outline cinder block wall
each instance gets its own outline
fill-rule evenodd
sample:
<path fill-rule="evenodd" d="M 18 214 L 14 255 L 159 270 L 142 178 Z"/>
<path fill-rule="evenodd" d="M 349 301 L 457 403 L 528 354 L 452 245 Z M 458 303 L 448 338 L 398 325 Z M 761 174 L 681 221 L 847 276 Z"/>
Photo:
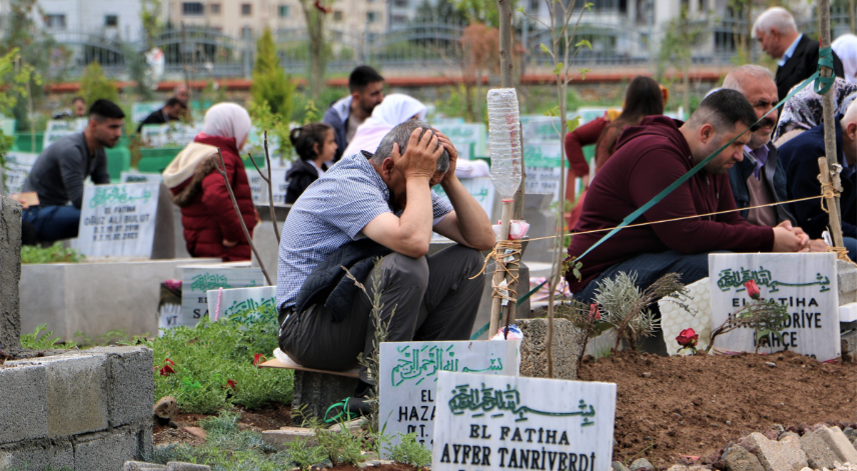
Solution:
<path fill-rule="evenodd" d="M 121 469 L 126 460 L 141 459 L 152 452 L 152 406 L 154 402 L 153 351 L 145 347 L 101 347 L 41 358 L 7 362 L 0 371 L 0 421 L 0 470 L 15 469 L 39 471 L 51 466 L 55 470 L 65 467 L 77 470 L 110 471 Z"/>

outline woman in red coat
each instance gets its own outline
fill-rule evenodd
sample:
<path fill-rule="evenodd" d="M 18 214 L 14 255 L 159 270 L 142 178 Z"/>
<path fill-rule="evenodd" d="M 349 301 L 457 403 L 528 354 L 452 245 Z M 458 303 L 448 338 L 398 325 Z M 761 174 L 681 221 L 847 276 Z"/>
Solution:
<path fill-rule="evenodd" d="M 230 103 L 220 103 L 210 108 L 205 115 L 203 130 L 186 148 L 182 150 L 163 173 L 164 182 L 171 191 L 173 202 L 181 208 L 183 229 L 188 251 L 193 257 L 217 257 L 227 261 L 250 260 L 251 250 L 233 206 L 223 177 L 217 170 L 220 163 L 217 151 L 218 147 L 222 154 L 228 179 L 233 190 L 243 220 L 251 235 L 256 224 L 258 215 L 253 204 L 250 186 L 239 152 L 246 142 L 251 124 L 249 115 L 243 107 Z"/>

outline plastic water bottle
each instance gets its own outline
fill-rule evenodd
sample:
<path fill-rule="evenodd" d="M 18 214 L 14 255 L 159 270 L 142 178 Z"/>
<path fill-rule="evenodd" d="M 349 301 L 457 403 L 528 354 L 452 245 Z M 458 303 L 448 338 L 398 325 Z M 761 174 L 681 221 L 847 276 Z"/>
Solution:
<path fill-rule="evenodd" d="M 514 87 L 488 90 L 487 100 L 489 125 L 489 133 L 488 140 L 491 159 L 491 174 L 493 183 L 497 191 L 504 200 L 513 198 L 521 183 L 521 165 L 522 153 L 520 137 L 520 123 L 518 99 Z"/>

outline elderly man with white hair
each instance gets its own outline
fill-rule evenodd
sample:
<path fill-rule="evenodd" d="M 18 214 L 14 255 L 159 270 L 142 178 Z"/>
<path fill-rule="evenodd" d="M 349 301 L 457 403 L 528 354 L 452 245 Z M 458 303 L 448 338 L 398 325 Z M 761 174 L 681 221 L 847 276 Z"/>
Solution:
<path fill-rule="evenodd" d="M 857 100 L 849 106 L 844 115 L 839 115 L 835 121 L 836 144 L 837 156 L 827 156 L 829 163 L 837 163 L 843 167 L 840 176 L 843 189 L 840 196 L 840 216 L 845 245 L 853 261 L 857 255 Z M 824 134 L 824 124 L 820 124 L 790 140 L 778 149 L 788 180 L 788 198 L 796 199 L 821 195 L 821 188 L 817 177 L 819 173 L 818 157 L 825 155 Z M 823 210 L 817 199 L 793 203 L 793 211 L 798 223 L 813 239 L 820 237 L 829 224 L 829 214 Z"/>
<path fill-rule="evenodd" d="M 778 67 L 775 78 L 779 100 L 784 99 L 792 88 L 813 74 L 817 69 L 819 57 L 819 42 L 812 39 L 798 32 L 793 16 L 786 9 L 779 7 L 772 7 L 763 12 L 756 21 L 753 28 L 753 36 L 760 44 L 764 52 L 778 61 Z M 840 78 L 844 75 L 843 66 L 837 55 L 833 52 L 834 68 L 834 74 Z"/>

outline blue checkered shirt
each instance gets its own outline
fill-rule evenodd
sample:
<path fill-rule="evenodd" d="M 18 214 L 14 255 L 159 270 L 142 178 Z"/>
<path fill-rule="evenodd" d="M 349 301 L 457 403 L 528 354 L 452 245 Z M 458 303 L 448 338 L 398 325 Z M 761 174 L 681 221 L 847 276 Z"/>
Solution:
<path fill-rule="evenodd" d="M 295 203 L 290 211 L 283 227 L 278 259 L 277 305 L 282 308 L 294 306 L 297 294 L 306 279 L 317 266 L 336 250 L 350 241 L 363 238 L 361 232 L 368 223 L 383 213 L 393 212 L 389 205 L 390 191 L 365 155 L 358 153 L 342 159 L 308 187 Z M 435 224 L 453 209 L 449 202 L 432 191 L 433 218 Z"/>

